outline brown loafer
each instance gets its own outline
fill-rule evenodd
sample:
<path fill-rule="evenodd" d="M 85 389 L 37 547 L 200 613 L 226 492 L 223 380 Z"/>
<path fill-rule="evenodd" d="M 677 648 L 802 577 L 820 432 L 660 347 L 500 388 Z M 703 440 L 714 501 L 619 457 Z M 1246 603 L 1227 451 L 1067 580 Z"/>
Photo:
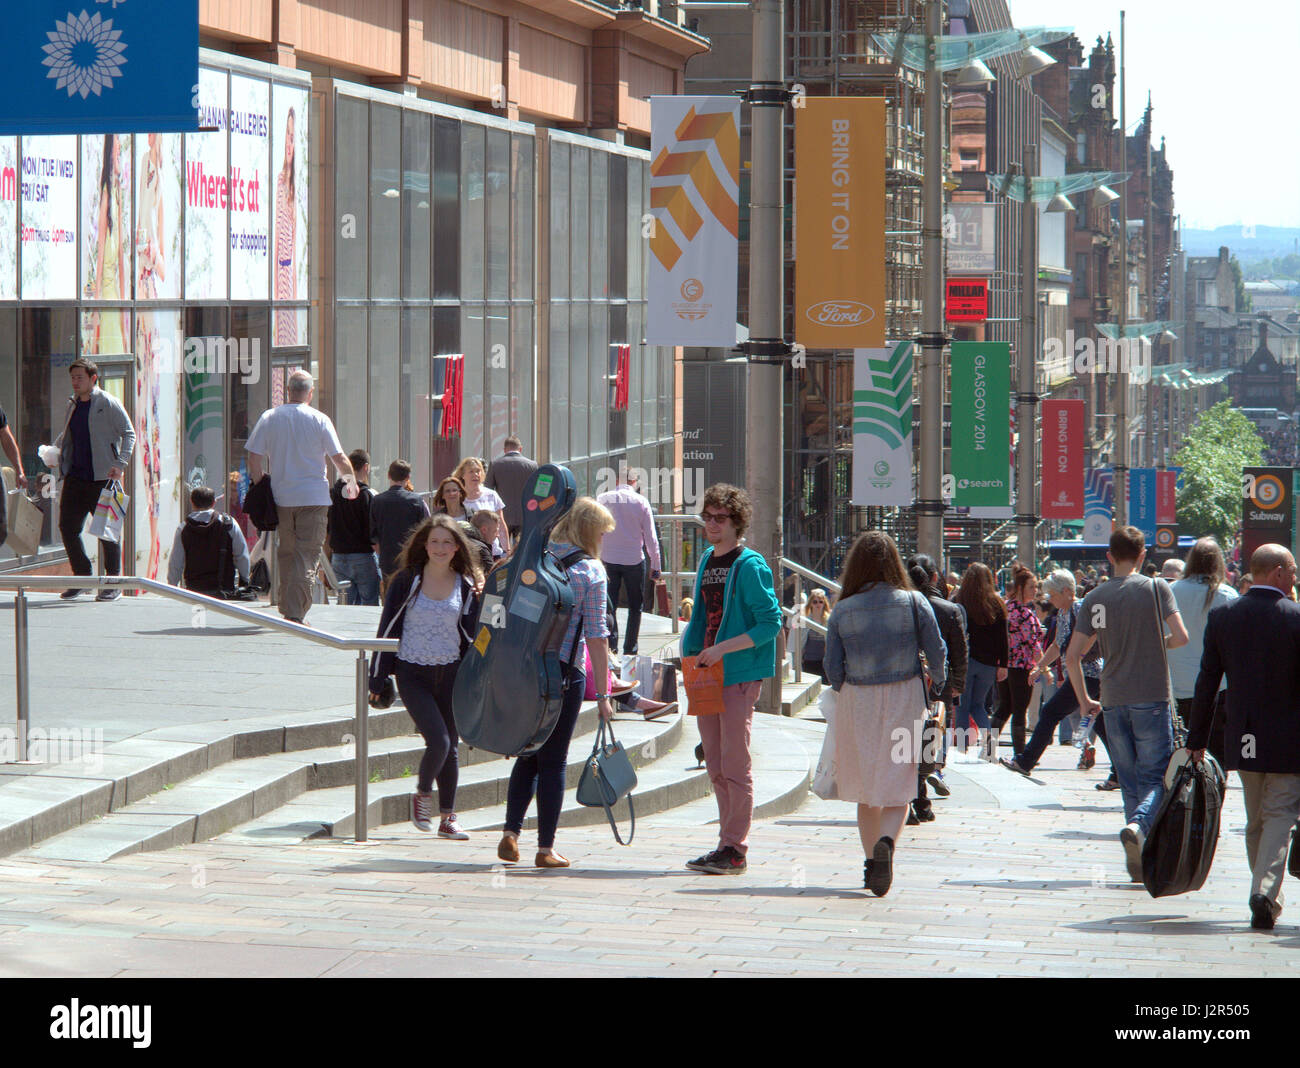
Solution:
<path fill-rule="evenodd" d="M 535 866 L 539 868 L 565 868 L 570 866 L 570 861 L 557 853 L 552 853 L 548 854 L 537 852 L 535 859 Z"/>
<path fill-rule="evenodd" d="M 659 719 L 676 712 L 679 706 L 677 702 L 669 702 L 665 703 L 653 702 L 648 702 L 653 707 L 643 708 L 643 718 L 648 721 Z"/>
<path fill-rule="evenodd" d="M 520 858 L 517 838 L 508 834 L 503 836 L 498 846 L 498 856 L 501 860 L 509 862 L 518 862 Z"/>

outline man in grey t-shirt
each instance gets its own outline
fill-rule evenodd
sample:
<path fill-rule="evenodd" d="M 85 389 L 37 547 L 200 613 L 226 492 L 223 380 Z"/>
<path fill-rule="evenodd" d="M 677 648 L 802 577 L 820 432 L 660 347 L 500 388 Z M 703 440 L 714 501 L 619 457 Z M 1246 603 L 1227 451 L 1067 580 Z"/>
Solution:
<path fill-rule="evenodd" d="M 1123 796 L 1126 825 L 1120 834 L 1131 879 L 1141 882 L 1141 848 L 1163 794 L 1163 776 L 1174 747 L 1166 650 L 1186 645 L 1189 639 L 1171 589 L 1166 580 L 1142 577 L 1140 570 L 1146 555 L 1142 531 L 1127 525 L 1112 532 L 1108 555 L 1114 576 L 1090 592 L 1084 600 L 1064 659 L 1083 715 L 1099 715 L 1104 707 L 1108 746 Z M 1104 659 L 1099 703 L 1087 693 L 1080 660 L 1096 641 Z"/>

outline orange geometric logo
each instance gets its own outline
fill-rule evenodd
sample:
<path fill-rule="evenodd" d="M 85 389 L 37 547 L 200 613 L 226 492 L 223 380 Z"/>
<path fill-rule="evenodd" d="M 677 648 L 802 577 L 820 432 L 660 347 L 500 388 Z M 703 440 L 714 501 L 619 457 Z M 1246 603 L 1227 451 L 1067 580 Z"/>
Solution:
<path fill-rule="evenodd" d="M 657 212 L 666 211 L 688 242 L 695 238 L 703 224 L 703 219 L 690 194 L 691 185 L 706 209 L 734 238 L 739 236 L 738 201 L 718 173 L 706 145 L 701 148 L 679 151 L 661 150 L 651 166 L 651 209 Z M 730 111 L 698 113 L 693 105 L 675 130 L 676 142 L 713 142 L 734 188 L 739 186 L 739 138 L 734 113 Z M 682 254 L 682 249 L 664 227 L 656 227 L 650 242 L 651 251 L 665 268 L 671 271 Z M 685 181 L 666 181 L 678 178 Z"/>
<path fill-rule="evenodd" d="M 693 302 L 700 300 L 703 295 L 704 289 L 702 282 L 696 278 L 688 278 L 682 284 L 680 288 L 680 292 L 683 299 Z"/>

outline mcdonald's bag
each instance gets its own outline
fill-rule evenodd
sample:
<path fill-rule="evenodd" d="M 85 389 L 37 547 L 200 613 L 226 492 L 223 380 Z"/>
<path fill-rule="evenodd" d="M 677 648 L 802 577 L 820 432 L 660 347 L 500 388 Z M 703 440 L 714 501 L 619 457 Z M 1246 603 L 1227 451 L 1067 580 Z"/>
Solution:
<path fill-rule="evenodd" d="M 1166 793 L 1156 814 L 1142 850 L 1143 884 L 1153 898 L 1180 894 L 1200 889 L 1208 875 L 1216 850 L 1224 792 L 1225 776 L 1218 763 L 1208 753 L 1201 763 L 1191 763 L 1188 749 L 1179 749 L 1174 754 L 1165 775 Z"/>
<path fill-rule="evenodd" d="M 724 709 L 722 693 L 724 682 L 724 667 L 722 659 L 707 667 L 698 666 L 696 657 L 682 657 L 682 670 L 687 698 L 688 714 L 694 716 L 720 715 Z"/>
<path fill-rule="evenodd" d="M 122 543 L 125 514 L 130 499 L 117 480 L 110 480 L 101 492 L 89 529 L 89 534 L 103 541 L 118 544 Z"/>
<path fill-rule="evenodd" d="M 0 512 L 0 532 L 2 532 L 7 518 L 7 536 L 3 544 L 18 556 L 34 555 L 38 550 L 44 514 L 40 508 L 28 498 L 23 489 L 13 489 L 6 494 L 6 504 L 4 512 Z"/>

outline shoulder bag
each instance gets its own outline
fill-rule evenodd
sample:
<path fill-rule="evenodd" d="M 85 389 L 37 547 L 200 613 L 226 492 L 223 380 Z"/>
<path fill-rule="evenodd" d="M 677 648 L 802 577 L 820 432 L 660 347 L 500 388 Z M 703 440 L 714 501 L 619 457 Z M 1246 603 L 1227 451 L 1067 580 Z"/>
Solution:
<path fill-rule="evenodd" d="M 584 768 L 576 790 L 576 799 L 579 804 L 589 807 L 600 807 L 604 810 L 616 840 L 621 845 L 631 845 L 635 830 L 635 813 L 631 793 L 637 785 L 637 776 L 623 746 L 615 738 L 611 724 L 601 721 L 595 744 Z M 612 808 L 624 796 L 628 799 L 631 822 L 628 839 L 624 841 L 620 836 Z"/>

